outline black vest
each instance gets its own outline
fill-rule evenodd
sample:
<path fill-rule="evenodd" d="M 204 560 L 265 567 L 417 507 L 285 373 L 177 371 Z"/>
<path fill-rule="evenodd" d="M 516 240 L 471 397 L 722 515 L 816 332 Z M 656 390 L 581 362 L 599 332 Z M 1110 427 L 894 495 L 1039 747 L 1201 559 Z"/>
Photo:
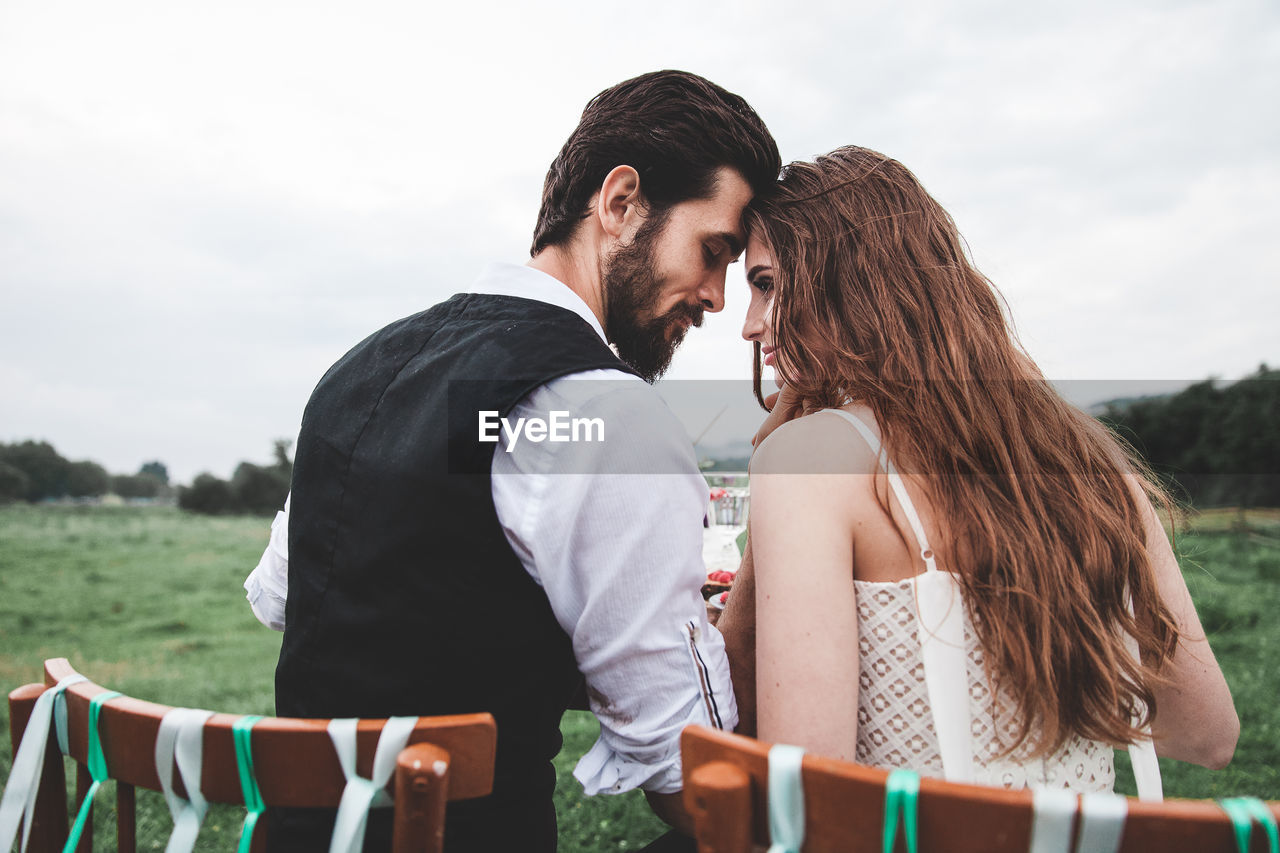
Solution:
<path fill-rule="evenodd" d="M 478 411 L 498 411 L 502 417 L 537 386 L 574 372 L 605 367 L 631 372 L 580 316 L 547 303 L 513 297 L 464 294 L 384 328 L 355 347 L 325 374 L 306 407 L 295 455 L 289 529 L 289 583 L 285 633 L 276 675 L 277 713 L 282 716 L 368 718 L 489 711 L 497 718 L 498 742 L 494 794 L 482 800 L 450 806 L 446 827 L 449 850 L 480 849 L 516 841 L 509 849 L 555 849 L 555 826 L 551 798 L 556 778 L 550 760 L 562 747 L 558 724 L 579 679 L 569 638 L 557 623 L 545 594 L 524 569 L 500 527 L 492 499 L 490 472 L 495 445 L 478 441 Z"/>

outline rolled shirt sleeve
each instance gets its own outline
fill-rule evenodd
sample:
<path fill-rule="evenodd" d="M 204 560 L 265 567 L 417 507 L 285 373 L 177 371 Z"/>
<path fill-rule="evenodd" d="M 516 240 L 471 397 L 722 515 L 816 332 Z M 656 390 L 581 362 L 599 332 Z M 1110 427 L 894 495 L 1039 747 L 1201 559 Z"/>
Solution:
<path fill-rule="evenodd" d="M 636 787 L 666 794 L 682 789 L 679 732 L 691 723 L 733 729 L 738 720 L 722 638 L 708 622 L 700 590 L 706 576 L 701 554 L 707 490 L 684 428 L 653 389 L 639 380 L 608 370 L 554 381 L 536 390 L 511 413 L 509 419 L 542 417 L 556 410 L 603 422 L 604 442 L 537 443 L 500 441 L 492 466 L 495 506 L 508 537 L 529 573 L 543 586 L 559 623 L 572 639 L 574 654 L 587 683 L 589 704 L 602 725 L 599 738 L 574 769 L 587 794 L 624 792 Z"/>
<path fill-rule="evenodd" d="M 256 618 L 264 625 L 276 631 L 283 631 L 285 626 L 285 610 L 288 582 L 288 517 L 290 496 L 286 497 L 284 509 L 277 513 L 272 523 L 269 541 L 258 564 L 247 578 L 244 584 L 247 599 Z"/>

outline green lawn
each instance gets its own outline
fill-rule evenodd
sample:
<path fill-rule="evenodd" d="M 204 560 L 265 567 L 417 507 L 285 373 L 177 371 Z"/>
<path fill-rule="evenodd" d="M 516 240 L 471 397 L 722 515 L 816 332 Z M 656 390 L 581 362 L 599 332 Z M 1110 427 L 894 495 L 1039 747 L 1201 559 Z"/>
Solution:
<path fill-rule="evenodd" d="M 141 698 L 231 712 L 270 714 L 272 707 L 272 678 L 280 636 L 258 625 L 244 601 L 241 585 L 265 544 L 269 521 L 257 518 L 209 518 L 160 508 L 40 507 L 0 506 L 0 687 L 5 691 L 39 678 L 42 659 L 62 655 L 95 681 Z M 1205 520 L 1204 531 L 1178 537 L 1188 581 L 1236 699 L 1243 730 L 1235 762 L 1221 773 L 1163 761 L 1166 791 L 1170 796 L 1210 797 L 1244 794 L 1280 799 L 1280 712 L 1274 690 L 1280 682 L 1280 631 L 1272 614 L 1280 611 L 1280 518 L 1259 514 L 1245 530 L 1232 515 L 1225 521 Z M 639 796 L 584 798 L 569 771 L 595 739 L 596 725 L 589 713 L 570 713 L 564 720 L 565 749 L 557 761 L 561 848 L 567 851 L 637 850 L 663 830 Z M 244 810 L 224 806 L 210 811 L 197 850 L 233 850 Z M 162 850 L 171 824 L 160 795 L 139 791 L 141 848 Z M 96 849 L 111 850 L 114 821 L 101 808 Z M 7 778 L 10 757 L 7 735 L 0 741 L 0 777 Z M 0 726 L 8 732 L 7 707 L 0 707 Z M 109 785 L 102 804 L 113 799 Z M 1125 778 L 1119 788 L 1133 793 Z"/>
<path fill-rule="evenodd" d="M 41 680 L 41 661 L 62 655 L 93 680 L 127 694 L 179 706 L 203 707 L 219 711 L 270 714 L 273 708 L 273 674 L 281 636 L 256 622 L 240 587 L 264 548 L 270 520 L 250 517 L 212 518 L 159 508 L 67 507 L 0 506 L 0 688 L 5 694 L 21 684 Z M 561 846 L 565 851 L 637 850 L 664 830 L 637 792 L 619 797 L 585 798 L 571 775 L 572 766 L 594 741 L 599 727 L 590 713 L 570 712 L 562 726 L 566 747 L 557 761 Z M 140 849 L 163 850 L 172 824 L 160 794 L 138 791 Z M 207 818 L 196 850 L 234 851 L 244 809 L 215 806 Z M 0 778 L 7 779 L 11 759 L 7 703 L 0 703 Z M 113 850 L 114 819 L 96 820 L 95 850 Z M 110 784 L 98 798 L 103 805 L 115 802 Z"/>

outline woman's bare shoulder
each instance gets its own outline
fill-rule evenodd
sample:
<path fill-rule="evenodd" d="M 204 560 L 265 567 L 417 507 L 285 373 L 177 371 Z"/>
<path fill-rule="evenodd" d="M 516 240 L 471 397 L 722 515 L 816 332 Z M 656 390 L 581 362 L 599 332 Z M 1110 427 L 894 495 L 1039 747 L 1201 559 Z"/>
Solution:
<path fill-rule="evenodd" d="M 877 459 L 867 442 L 844 417 L 829 411 L 822 411 L 803 416 L 781 425 L 756 448 L 750 467 L 751 474 L 874 474 L 877 469 Z M 854 412 L 857 417 L 877 432 L 868 413 Z"/>

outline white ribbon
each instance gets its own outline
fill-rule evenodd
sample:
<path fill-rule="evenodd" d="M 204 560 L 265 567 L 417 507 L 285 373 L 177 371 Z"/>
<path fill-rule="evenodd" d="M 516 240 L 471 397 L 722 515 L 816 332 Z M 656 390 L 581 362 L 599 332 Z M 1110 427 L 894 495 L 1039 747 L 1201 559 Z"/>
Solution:
<path fill-rule="evenodd" d="M 782 744 L 771 746 L 768 755 L 768 808 L 771 845 L 767 853 L 798 853 L 803 844 L 805 831 L 805 811 L 801 772 L 801 765 L 805 750 L 800 747 Z"/>
<path fill-rule="evenodd" d="M 62 752 L 67 753 L 67 728 L 65 700 L 62 696 L 63 691 L 72 684 L 87 681 L 86 677 L 77 673 L 63 678 L 55 686 L 44 691 L 36 700 L 11 768 L 9 779 L 0 803 L 0 850 L 10 851 L 20 822 L 24 823 L 20 850 L 25 853 L 32 824 L 51 722 L 56 719 L 56 732 Z"/>
<path fill-rule="evenodd" d="M 1111 793 L 1089 792 L 1081 795 L 1080 812 L 1081 824 L 1074 853 L 1118 853 L 1127 815 L 1127 801 L 1125 797 Z"/>
<path fill-rule="evenodd" d="M 1033 820 L 1029 848 L 1030 853 L 1070 853 L 1070 842 L 1077 806 L 1077 795 L 1072 791 L 1060 789 L 1036 789 L 1033 793 Z"/>
<path fill-rule="evenodd" d="M 405 747 L 417 721 L 418 717 L 392 717 L 387 720 L 380 734 L 370 780 L 356 774 L 356 745 L 357 719 L 331 719 L 327 729 L 347 781 L 339 806 L 330 845 L 330 853 L 361 853 L 370 808 L 390 805 L 392 801 L 385 789 L 395 769 L 397 756 Z"/>
<path fill-rule="evenodd" d="M 210 711 L 187 708 L 173 708 L 161 720 L 155 743 L 155 762 L 161 788 L 174 822 L 174 827 L 166 847 L 166 853 L 191 853 L 208 805 L 201 792 L 203 730 L 205 722 L 214 714 Z M 172 780 L 175 752 L 178 769 L 189 799 L 182 799 L 173 789 Z"/>

